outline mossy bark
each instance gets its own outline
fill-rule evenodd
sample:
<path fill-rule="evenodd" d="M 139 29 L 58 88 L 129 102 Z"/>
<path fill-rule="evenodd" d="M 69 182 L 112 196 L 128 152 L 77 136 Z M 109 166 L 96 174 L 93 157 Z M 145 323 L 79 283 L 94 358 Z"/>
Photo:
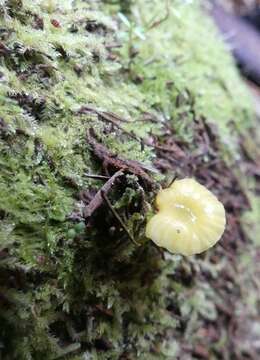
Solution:
<path fill-rule="evenodd" d="M 193 333 L 206 321 L 217 322 L 218 304 L 224 301 L 202 274 L 207 271 L 214 280 L 222 272 L 221 261 L 211 262 L 214 250 L 209 255 L 189 260 L 161 252 L 144 237 L 145 225 L 158 184 L 168 181 L 167 176 L 186 176 L 181 160 L 162 174 L 156 145 L 162 143 L 167 131 L 172 132 L 176 151 L 184 144 L 187 162 L 188 154 L 199 156 L 198 124 L 214 124 L 218 130 L 217 140 L 207 145 L 224 164 L 233 164 L 241 158 L 239 136 L 252 126 L 253 116 L 250 110 L 249 98 L 229 56 L 210 21 L 199 6 L 176 0 L 168 2 L 139 0 L 135 2 L 51 1 L 8 0 L 0 2 L 0 214 L 0 352 L 4 359 L 51 359 L 58 358 L 81 359 L 171 359 L 177 356 L 189 356 L 198 339 Z M 86 220 L 84 209 L 105 180 L 89 178 L 87 174 L 112 175 L 120 165 L 98 152 L 88 140 L 88 132 L 95 133 L 95 141 L 102 144 L 107 151 L 127 161 L 123 178 L 113 186 L 107 195 L 129 232 L 124 231 L 106 201 Z M 222 338 L 207 347 L 212 359 L 228 343 L 227 332 L 223 330 Z M 149 186 L 146 175 L 157 185 Z M 238 304 L 242 306 L 244 300 L 238 295 Z M 131 243 L 132 236 L 139 245 Z"/>

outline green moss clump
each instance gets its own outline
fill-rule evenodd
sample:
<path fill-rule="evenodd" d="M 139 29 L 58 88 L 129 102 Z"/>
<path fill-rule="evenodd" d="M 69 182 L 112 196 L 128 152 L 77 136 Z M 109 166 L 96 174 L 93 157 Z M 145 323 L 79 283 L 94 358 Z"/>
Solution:
<path fill-rule="evenodd" d="M 175 130 L 177 139 L 188 143 L 191 151 L 195 148 L 192 143 L 196 133 L 195 122 L 200 116 L 219 125 L 223 154 L 227 150 L 231 162 L 238 150 L 237 137 L 231 128 L 235 123 L 235 133 L 244 131 L 250 124 L 251 114 L 247 103 L 248 99 L 229 57 L 214 32 L 212 24 L 195 4 L 188 5 L 178 0 L 174 0 L 168 17 L 151 29 L 157 15 L 162 10 L 160 1 L 95 2 L 91 1 L 54 1 L 5 0 L 0 2 L 0 258 L 0 355 L 5 359 L 154 359 L 171 359 L 181 353 L 182 320 L 193 315 L 189 330 L 201 315 L 213 321 L 216 316 L 213 290 L 190 279 L 194 267 L 200 266 L 176 256 L 162 253 L 144 238 L 145 217 L 154 196 L 152 189 L 143 188 L 136 174 L 128 174 L 109 194 L 109 198 L 140 246 L 131 243 L 105 204 L 101 207 L 85 227 L 84 210 L 86 199 L 101 186 L 100 180 L 87 178 L 86 173 L 101 173 L 102 161 L 96 158 L 86 136 L 88 129 L 94 129 L 97 136 L 110 151 L 132 161 L 139 161 L 145 169 L 150 168 L 156 156 L 152 146 L 143 146 L 138 139 L 149 139 L 152 135 L 163 136 L 161 122 L 144 121 L 147 115 L 165 121 Z M 115 113 L 123 120 L 116 125 L 99 116 L 100 111 Z M 148 174 L 158 182 L 163 179 L 162 174 Z M 193 285 L 198 287 L 190 299 L 188 294 Z M 81 111 L 86 106 L 96 111 Z M 219 272 L 217 267 L 209 271 Z"/>

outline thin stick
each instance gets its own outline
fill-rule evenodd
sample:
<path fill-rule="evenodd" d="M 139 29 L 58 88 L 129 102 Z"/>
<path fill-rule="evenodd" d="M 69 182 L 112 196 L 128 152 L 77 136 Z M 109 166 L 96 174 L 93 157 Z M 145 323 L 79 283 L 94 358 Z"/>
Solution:
<path fill-rule="evenodd" d="M 139 246 L 138 242 L 136 242 L 136 241 L 130 233 L 126 226 L 115 209 L 114 208 L 107 196 L 103 190 L 101 190 L 101 194 L 103 198 L 107 204 L 110 210 L 114 216 L 118 221 L 128 236 L 129 238 L 134 244 Z"/>
<path fill-rule="evenodd" d="M 114 125 L 125 134 L 131 138 L 139 142 L 143 150 L 144 145 L 159 150 L 176 153 L 176 149 L 181 152 L 181 149 L 176 145 L 171 147 L 167 147 L 149 143 L 146 139 L 140 138 L 132 131 L 128 131 L 121 126 L 118 122 L 119 121 L 124 122 L 128 122 L 128 121 L 124 119 L 113 113 L 98 110 L 88 106 L 84 106 L 79 112 L 81 113 L 90 112 L 94 113 L 101 117 L 102 119 L 111 123 Z"/>
<path fill-rule="evenodd" d="M 111 177 L 107 176 L 92 174 L 84 173 L 84 177 L 85 176 L 89 178 L 104 180 L 107 180 Z"/>
<path fill-rule="evenodd" d="M 129 121 L 116 114 L 112 112 L 106 111 L 102 111 L 94 108 L 90 106 L 84 105 L 86 106 L 82 106 L 82 107 L 79 111 L 79 113 L 83 113 L 83 114 L 87 112 L 93 113 L 99 116 L 105 120 L 114 124 L 116 124 L 116 121 L 128 123 Z"/>
<path fill-rule="evenodd" d="M 166 14 L 160 19 L 155 21 L 149 26 L 148 30 L 150 30 L 160 25 L 169 18 L 170 13 L 169 0 L 166 0 Z"/>
<path fill-rule="evenodd" d="M 123 175 L 123 171 L 121 170 L 119 170 L 110 178 L 109 179 L 96 194 L 89 204 L 85 207 L 84 211 L 84 215 L 85 219 L 86 219 L 90 218 L 97 208 L 98 208 L 102 205 L 103 201 L 102 192 L 107 193 L 108 193 L 114 184 L 117 178 L 121 177 Z"/>
<path fill-rule="evenodd" d="M 140 143 L 142 147 L 145 145 L 156 149 L 165 151 L 170 152 L 176 152 L 176 149 L 173 149 L 169 147 L 166 147 L 154 144 L 150 144 L 146 139 L 140 138 L 132 131 L 128 131 L 121 126 L 121 125 L 114 121 L 109 120 L 103 116 L 102 117 L 102 118 L 113 123 L 113 125 L 118 126 L 116 127 L 128 136 L 133 139 Z"/>

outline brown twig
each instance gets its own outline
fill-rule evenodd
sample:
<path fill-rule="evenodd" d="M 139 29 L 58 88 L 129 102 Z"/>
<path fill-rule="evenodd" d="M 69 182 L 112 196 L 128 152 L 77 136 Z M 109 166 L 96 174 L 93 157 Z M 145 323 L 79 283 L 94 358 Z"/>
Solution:
<path fill-rule="evenodd" d="M 156 149 L 156 150 L 160 150 L 166 152 L 168 152 L 177 153 L 179 157 L 185 157 L 186 155 L 182 149 L 177 145 L 175 144 L 170 145 L 172 146 L 166 146 L 154 144 L 150 144 L 150 145 L 145 143 L 145 145 L 150 146 Z"/>
<path fill-rule="evenodd" d="M 115 209 L 114 208 L 107 196 L 103 189 L 101 189 L 101 195 L 102 197 L 105 201 L 111 212 L 120 224 L 121 226 L 124 230 L 128 236 L 129 238 L 134 244 L 139 246 L 138 242 L 136 242 L 136 241 L 130 233 L 126 226 Z"/>
<path fill-rule="evenodd" d="M 83 105 L 79 111 L 79 113 L 83 113 L 83 114 L 87 112 L 93 113 L 101 117 L 102 119 L 107 121 L 113 124 L 118 125 L 117 121 L 126 123 L 129 121 L 112 112 L 104 111 L 99 110 L 94 108 L 90 106 L 85 105 L 84 107 Z"/>
<path fill-rule="evenodd" d="M 89 178 L 101 180 L 107 180 L 111 177 L 107 176 L 101 175 L 92 174 L 84 173 L 84 176 Z"/>
<path fill-rule="evenodd" d="M 92 148 L 94 155 L 102 162 L 104 166 L 112 168 L 115 170 L 124 170 L 135 175 L 150 187 L 154 187 L 155 183 L 153 179 L 143 170 L 144 166 L 137 161 L 132 160 L 124 159 L 120 157 L 116 154 L 112 152 L 108 149 L 102 144 L 98 141 L 94 129 L 89 129 L 87 133 L 87 139 L 89 144 Z"/>
<path fill-rule="evenodd" d="M 160 25 L 169 18 L 170 13 L 169 0 L 166 0 L 166 14 L 160 19 L 155 21 L 149 26 L 148 30 L 150 30 Z"/>
<path fill-rule="evenodd" d="M 10 54 L 12 52 L 4 43 L 0 42 L 0 56 L 4 55 L 3 56 Z"/>
<path fill-rule="evenodd" d="M 103 198 L 102 193 L 108 193 L 114 184 L 116 180 L 117 179 L 123 175 L 123 170 L 119 170 L 110 178 L 109 179 L 96 194 L 89 204 L 85 207 L 83 214 L 85 219 L 89 219 L 96 210 L 98 208 L 102 205 L 103 201 Z"/>
<path fill-rule="evenodd" d="M 181 149 L 176 145 L 168 146 L 162 146 L 155 144 L 150 143 L 148 140 L 141 138 L 138 137 L 134 132 L 130 131 L 128 131 L 121 126 L 118 122 L 129 122 L 125 119 L 124 119 L 117 115 L 111 112 L 101 111 L 98 110 L 88 106 L 83 106 L 79 111 L 79 113 L 91 112 L 96 114 L 102 118 L 102 119 L 111 123 L 117 127 L 123 133 L 140 143 L 140 144 L 143 149 L 144 145 L 150 147 L 151 147 L 155 149 L 174 153 L 178 152 L 182 152 L 182 155 L 185 155 Z"/>
<path fill-rule="evenodd" d="M 130 122 L 125 119 L 121 117 L 114 113 L 105 111 L 100 111 L 91 107 L 87 106 L 85 106 L 81 108 L 79 112 L 82 113 L 86 112 L 90 112 L 94 113 L 100 117 L 101 119 L 111 123 L 121 130 L 124 133 L 135 140 L 141 143 L 142 146 L 143 144 L 143 140 L 139 138 L 132 132 L 130 132 L 124 129 L 118 122 L 123 122 L 125 123 Z"/>
<path fill-rule="evenodd" d="M 127 135 L 142 144 L 140 145 L 143 146 L 143 140 L 139 138 L 132 132 L 130 132 L 124 129 L 118 122 L 128 123 L 129 121 L 121 117 L 114 113 L 106 111 L 101 111 L 96 109 L 89 106 L 83 106 L 79 111 L 79 113 L 83 113 L 88 112 L 93 113 L 99 116 L 101 119 L 113 124 L 114 125 Z"/>

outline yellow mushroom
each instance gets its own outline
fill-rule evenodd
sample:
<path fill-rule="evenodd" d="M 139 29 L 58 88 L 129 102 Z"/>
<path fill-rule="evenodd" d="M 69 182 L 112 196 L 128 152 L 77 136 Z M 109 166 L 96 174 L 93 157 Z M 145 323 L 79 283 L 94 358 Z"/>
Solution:
<path fill-rule="evenodd" d="M 180 180 L 176 180 L 170 187 L 159 192 L 156 198 L 156 204 L 158 208 L 159 212 L 149 220 L 146 227 L 146 236 L 154 241 L 157 245 L 165 248 L 171 252 L 184 255 L 191 255 L 200 253 L 215 245 L 221 237 L 224 231 L 226 222 L 225 214 L 225 210 L 222 204 L 213 193 L 193 179 L 189 178 Z"/>

